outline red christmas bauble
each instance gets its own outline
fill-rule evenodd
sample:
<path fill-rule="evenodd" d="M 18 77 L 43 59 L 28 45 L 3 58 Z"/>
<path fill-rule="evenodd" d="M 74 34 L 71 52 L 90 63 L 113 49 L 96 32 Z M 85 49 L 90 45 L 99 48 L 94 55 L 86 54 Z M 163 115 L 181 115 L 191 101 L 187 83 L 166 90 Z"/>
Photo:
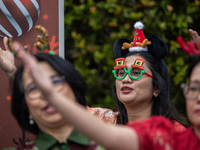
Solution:
<path fill-rule="evenodd" d="M 9 37 L 18 37 L 27 32 L 33 27 L 38 18 L 40 14 L 40 0 L 1 0 L 0 3 L 1 8 L 0 11 L 0 37 L 8 36 Z"/>
<path fill-rule="evenodd" d="M 46 49 L 45 48 L 44 53 L 49 53 L 49 51 L 50 50 Z"/>

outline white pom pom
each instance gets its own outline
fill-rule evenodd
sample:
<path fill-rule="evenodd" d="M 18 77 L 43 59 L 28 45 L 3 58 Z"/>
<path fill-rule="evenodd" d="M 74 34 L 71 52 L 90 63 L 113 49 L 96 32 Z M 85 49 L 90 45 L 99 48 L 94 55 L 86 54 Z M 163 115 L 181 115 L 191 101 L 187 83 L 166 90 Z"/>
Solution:
<path fill-rule="evenodd" d="M 144 26 L 142 22 L 139 21 L 135 23 L 134 26 L 135 29 L 143 29 Z"/>

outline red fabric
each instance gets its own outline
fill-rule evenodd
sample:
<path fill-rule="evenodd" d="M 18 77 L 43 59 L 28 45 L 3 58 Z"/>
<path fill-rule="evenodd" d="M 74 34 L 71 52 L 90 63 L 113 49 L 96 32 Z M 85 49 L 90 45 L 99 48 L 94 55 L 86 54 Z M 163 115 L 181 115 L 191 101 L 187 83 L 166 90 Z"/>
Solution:
<path fill-rule="evenodd" d="M 139 45 L 137 45 L 138 42 L 143 43 L 143 42 L 145 39 L 145 37 L 142 29 L 136 29 L 133 42 L 134 42 L 134 47 Z"/>
<path fill-rule="evenodd" d="M 178 122 L 176 121 L 174 121 L 174 123 L 175 131 L 179 131 L 177 132 L 181 131 L 185 131 L 187 129 L 185 127 Z"/>
<path fill-rule="evenodd" d="M 132 128 L 137 132 L 139 139 L 140 150 L 200 150 L 200 140 L 195 134 L 192 127 L 186 130 L 182 131 L 177 131 L 176 128 L 172 122 L 164 117 L 159 116 L 155 116 L 151 118 L 144 121 L 132 122 L 127 124 L 127 126 Z"/>

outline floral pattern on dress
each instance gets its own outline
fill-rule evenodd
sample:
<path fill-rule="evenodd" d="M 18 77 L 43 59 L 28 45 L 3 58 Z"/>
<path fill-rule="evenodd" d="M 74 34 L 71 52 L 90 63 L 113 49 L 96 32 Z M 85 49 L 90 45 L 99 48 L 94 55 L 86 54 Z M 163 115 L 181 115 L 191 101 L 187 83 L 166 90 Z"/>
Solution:
<path fill-rule="evenodd" d="M 116 125 L 117 121 L 117 118 L 119 114 L 119 112 L 115 112 L 110 109 L 105 108 L 95 107 L 95 108 L 87 106 L 87 109 L 89 113 L 95 116 L 106 123 Z"/>

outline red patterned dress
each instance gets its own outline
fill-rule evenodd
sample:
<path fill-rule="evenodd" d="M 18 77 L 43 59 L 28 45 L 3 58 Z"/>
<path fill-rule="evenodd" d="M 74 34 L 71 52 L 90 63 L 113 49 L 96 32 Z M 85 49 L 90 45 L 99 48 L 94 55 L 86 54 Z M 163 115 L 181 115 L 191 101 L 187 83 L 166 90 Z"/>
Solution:
<path fill-rule="evenodd" d="M 127 126 L 132 128 L 137 132 L 139 140 L 139 149 L 142 150 L 200 150 L 200 140 L 196 135 L 193 130 L 193 126 L 185 130 L 181 131 L 177 131 L 176 127 L 171 121 L 164 117 L 159 116 L 155 116 L 151 118 L 144 121 L 131 122 L 127 124 Z"/>

